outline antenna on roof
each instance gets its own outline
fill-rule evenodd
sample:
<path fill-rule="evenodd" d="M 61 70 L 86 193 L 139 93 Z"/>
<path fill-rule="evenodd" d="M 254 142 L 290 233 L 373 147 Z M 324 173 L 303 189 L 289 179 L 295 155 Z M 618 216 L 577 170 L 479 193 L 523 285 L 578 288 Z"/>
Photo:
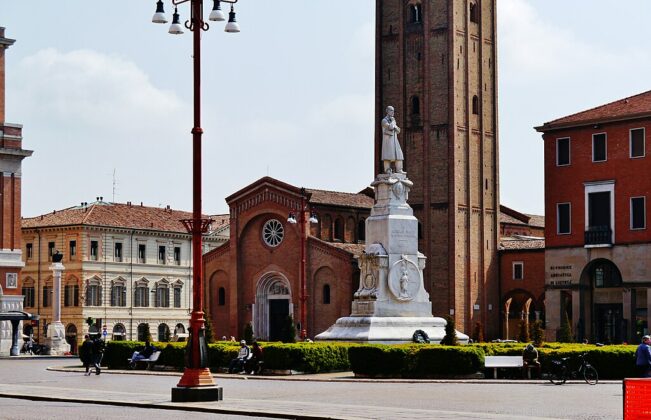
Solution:
<path fill-rule="evenodd" d="M 116 170 L 114 167 L 113 176 L 113 181 L 112 198 L 112 202 L 115 203 L 115 196 L 117 183 L 116 178 Z"/>

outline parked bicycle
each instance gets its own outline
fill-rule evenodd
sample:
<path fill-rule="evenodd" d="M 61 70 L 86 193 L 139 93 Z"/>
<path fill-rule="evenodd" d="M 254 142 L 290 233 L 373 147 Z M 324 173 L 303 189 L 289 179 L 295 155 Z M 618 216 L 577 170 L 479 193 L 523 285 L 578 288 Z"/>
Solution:
<path fill-rule="evenodd" d="M 577 356 L 575 363 L 572 357 L 561 358 L 560 360 L 552 360 L 551 364 L 549 380 L 556 385 L 561 385 L 565 383 L 567 379 L 576 379 L 583 378 L 589 385 L 596 385 L 598 381 L 598 374 L 596 369 L 586 361 L 586 353 Z"/>

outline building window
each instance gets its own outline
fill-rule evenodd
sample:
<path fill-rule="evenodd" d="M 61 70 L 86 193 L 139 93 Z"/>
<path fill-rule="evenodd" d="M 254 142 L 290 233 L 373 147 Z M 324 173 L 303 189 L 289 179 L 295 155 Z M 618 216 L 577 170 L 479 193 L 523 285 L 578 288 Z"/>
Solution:
<path fill-rule="evenodd" d="M 362 242 L 365 241 L 365 219 L 361 219 L 358 223 L 357 230 L 357 234 L 358 242 Z"/>
<path fill-rule="evenodd" d="M 621 287 L 622 281 L 620 272 L 610 261 L 598 261 L 592 268 L 592 277 L 594 281 L 594 286 L 597 288 L 608 288 Z"/>
<path fill-rule="evenodd" d="M 174 261 L 175 265 L 181 265 L 181 247 L 174 247 Z"/>
<path fill-rule="evenodd" d="M 64 306 L 69 307 L 75 307 L 79 306 L 79 285 L 66 285 L 64 288 Z"/>
<path fill-rule="evenodd" d="M 181 291 L 182 291 L 181 287 L 174 287 L 174 308 L 181 308 L 181 295 L 182 297 Z"/>
<path fill-rule="evenodd" d="M 523 269 L 524 263 L 522 262 L 513 262 L 512 272 L 512 276 L 513 280 L 521 280 L 524 278 L 523 273 Z"/>
<path fill-rule="evenodd" d="M 469 16 L 470 22 L 475 23 L 479 23 L 479 11 L 476 3 L 475 2 L 471 2 L 469 6 Z"/>
<path fill-rule="evenodd" d="M 610 229 L 611 223 L 611 193 L 608 191 L 604 191 L 600 192 L 588 193 L 588 228 L 594 230 L 598 228 Z"/>
<path fill-rule="evenodd" d="M 94 261 L 97 261 L 98 259 L 98 241 L 91 241 L 90 244 L 90 259 Z"/>
<path fill-rule="evenodd" d="M 420 101 L 418 96 L 413 96 L 411 99 L 411 111 L 412 115 L 416 115 L 420 114 Z"/>
<path fill-rule="evenodd" d="M 97 284 L 91 284 L 86 287 L 86 301 L 85 299 L 86 306 L 101 306 L 101 286 Z"/>
<path fill-rule="evenodd" d="M 271 247 L 275 247 L 279 245 L 282 241 L 284 237 L 284 228 L 281 222 L 275 219 L 271 219 L 266 222 L 263 227 L 262 232 L 263 240 L 265 244 Z"/>
<path fill-rule="evenodd" d="M 479 113 L 479 99 L 477 95 L 474 95 L 472 99 L 472 112 L 474 115 L 478 115 Z"/>
<path fill-rule="evenodd" d="M 165 264 L 166 262 L 166 247 L 164 246 L 159 246 L 158 249 L 158 263 L 161 264 Z"/>
<path fill-rule="evenodd" d="M 630 200 L 631 228 L 632 230 L 639 229 L 646 229 L 646 224 L 645 197 L 632 197 Z"/>
<path fill-rule="evenodd" d="M 159 324 L 158 329 L 158 341 L 163 342 L 168 342 L 170 338 L 170 330 L 167 324 L 161 323 L 163 324 Z"/>
<path fill-rule="evenodd" d="M 138 247 L 138 262 L 143 264 L 146 263 L 146 245 L 144 244 L 139 244 Z"/>
<path fill-rule="evenodd" d="M 73 260 L 76 255 L 76 240 L 72 240 L 70 241 L 69 242 L 69 259 L 72 260 Z"/>
<path fill-rule="evenodd" d="M 592 157 L 593 162 L 599 162 L 607 160 L 607 138 L 606 133 L 600 133 L 598 134 L 593 134 L 592 138 L 593 144 L 593 159 Z"/>
<path fill-rule="evenodd" d="M 558 203 L 557 206 L 557 234 L 571 234 L 571 203 Z"/>
<path fill-rule="evenodd" d="M 137 330 L 137 337 L 138 341 L 144 341 L 150 339 L 151 336 L 148 323 L 142 323 L 138 325 Z"/>
<path fill-rule="evenodd" d="M 126 307 L 126 288 L 124 284 L 120 283 L 114 283 L 111 288 L 111 307 Z"/>
<path fill-rule="evenodd" d="M 342 219 L 339 217 L 335 219 L 334 224 L 334 240 L 343 242 L 344 238 L 344 234 L 343 223 Z"/>
<path fill-rule="evenodd" d="M 137 284 L 134 290 L 134 307 L 149 307 L 149 288 L 144 284 Z"/>
<path fill-rule="evenodd" d="M 27 243 L 26 246 L 26 257 L 27 259 L 31 259 L 33 256 L 33 244 L 31 243 Z"/>
<path fill-rule="evenodd" d="M 52 261 L 52 256 L 54 255 L 55 249 L 55 242 L 48 242 L 48 261 Z"/>
<path fill-rule="evenodd" d="M 421 23 L 422 21 L 422 8 L 421 4 L 414 4 L 410 6 L 410 22 L 413 23 Z"/>
<path fill-rule="evenodd" d="M 630 157 L 634 158 L 645 157 L 645 128 L 638 128 L 636 129 L 630 129 Z"/>
<path fill-rule="evenodd" d="M 169 307 L 169 288 L 168 284 L 164 283 L 157 283 L 155 291 L 155 307 L 161 307 L 165 308 Z"/>
<path fill-rule="evenodd" d="M 225 290 L 225 288 L 224 287 L 220 287 L 218 291 L 218 305 L 220 306 L 224 306 L 226 301 Z"/>
<path fill-rule="evenodd" d="M 43 287 L 42 296 L 42 306 L 45 307 L 50 307 L 52 303 L 52 296 L 53 290 L 51 286 L 45 286 Z"/>
<path fill-rule="evenodd" d="M 26 308 L 31 308 L 35 306 L 35 290 L 34 286 L 28 286 L 26 287 L 22 287 L 22 293 L 24 296 L 24 300 L 23 307 Z"/>
<path fill-rule="evenodd" d="M 323 304 L 330 304 L 331 300 L 330 287 L 327 283 L 323 287 Z"/>
<path fill-rule="evenodd" d="M 585 182 L 585 196 L 584 200 L 585 206 L 585 246 L 607 246 L 613 243 L 614 237 L 614 200 L 615 194 L 614 185 L 614 181 Z"/>
<path fill-rule="evenodd" d="M 126 330 L 123 324 L 116 324 L 113 328 L 113 335 L 112 340 L 117 341 L 119 341 L 126 340 Z"/>
<path fill-rule="evenodd" d="M 556 162 L 557 166 L 565 166 L 570 164 L 570 138 L 557 138 L 556 141 Z"/>
<path fill-rule="evenodd" d="M 123 260 L 123 244 L 117 241 L 114 245 L 114 260 L 117 262 L 122 262 Z"/>

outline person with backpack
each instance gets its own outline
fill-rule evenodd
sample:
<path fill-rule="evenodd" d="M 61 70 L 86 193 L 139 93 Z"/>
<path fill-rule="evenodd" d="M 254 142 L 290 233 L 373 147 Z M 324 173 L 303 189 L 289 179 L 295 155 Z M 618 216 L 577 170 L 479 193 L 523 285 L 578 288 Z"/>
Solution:
<path fill-rule="evenodd" d="M 101 363 L 103 356 L 105 348 L 105 341 L 99 337 L 98 337 L 93 340 L 92 345 L 92 349 L 93 363 L 95 367 L 96 375 L 100 375 L 101 371 Z"/>
<path fill-rule="evenodd" d="M 90 339 L 90 336 L 86 333 L 84 341 L 79 349 L 79 356 L 82 362 L 85 369 L 85 376 L 90 376 L 90 367 L 93 362 L 93 343 Z"/>

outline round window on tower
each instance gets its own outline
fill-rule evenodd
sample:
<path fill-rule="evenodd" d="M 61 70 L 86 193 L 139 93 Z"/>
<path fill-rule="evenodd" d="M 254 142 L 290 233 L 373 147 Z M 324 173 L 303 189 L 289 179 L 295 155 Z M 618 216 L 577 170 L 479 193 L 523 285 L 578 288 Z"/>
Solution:
<path fill-rule="evenodd" d="M 277 247 L 282 241 L 284 237 L 284 230 L 283 226 L 281 222 L 275 219 L 269 219 L 264 225 L 262 231 L 262 236 L 264 243 L 271 247 Z"/>

